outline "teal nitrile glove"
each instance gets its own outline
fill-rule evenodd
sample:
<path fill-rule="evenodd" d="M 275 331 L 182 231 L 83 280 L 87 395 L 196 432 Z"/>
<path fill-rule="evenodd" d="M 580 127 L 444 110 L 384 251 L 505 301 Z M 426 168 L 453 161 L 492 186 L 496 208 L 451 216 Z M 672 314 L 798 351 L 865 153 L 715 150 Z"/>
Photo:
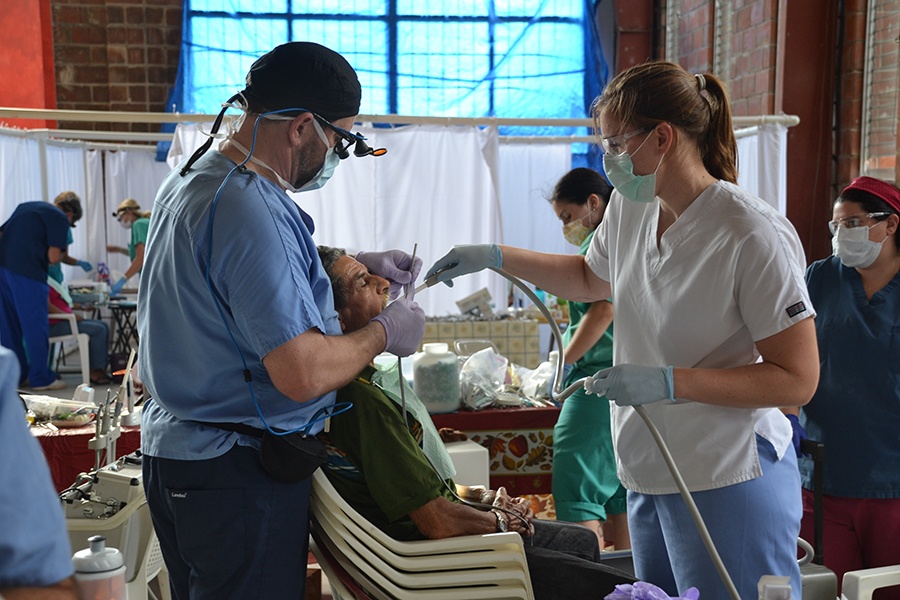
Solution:
<path fill-rule="evenodd" d="M 76 265 L 80 267 L 86 272 L 90 272 L 93 268 L 92 264 L 90 262 L 82 260 L 77 260 Z"/>
<path fill-rule="evenodd" d="M 452 288 L 453 284 L 451 280 L 459 276 L 477 272 L 491 267 L 496 268 L 502 267 L 502 254 L 497 244 L 473 244 L 471 245 L 456 245 L 445 255 L 433 264 L 426 274 L 426 281 L 435 274 L 438 282 L 443 282 Z"/>
<path fill-rule="evenodd" d="M 586 392 L 598 395 L 604 395 L 619 406 L 640 405 L 651 403 L 667 399 L 674 402 L 673 366 L 653 367 L 628 364 L 622 364 L 599 371 L 593 376 L 586 379 L 584 385 Z"/>
<path fill-rule="evenodd" d="M 120 294 L 126 282 L 126 277 L 122 277 L 112 285 L 110 289 L 110 296 L 116 296 Z"/>

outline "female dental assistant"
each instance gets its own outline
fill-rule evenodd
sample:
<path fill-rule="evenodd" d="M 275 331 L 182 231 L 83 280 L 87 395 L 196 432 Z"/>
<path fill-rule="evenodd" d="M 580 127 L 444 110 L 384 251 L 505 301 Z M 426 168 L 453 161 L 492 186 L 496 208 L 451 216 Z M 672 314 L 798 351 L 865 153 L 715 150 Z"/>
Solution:
<path fill-rule="evenodd" d="M 135 199 L 129 198 L 122 201 L 113 215 L 123 227 L 131 231 L 131 239 L 128 248 L 111 245 L 107 245 L 107 251 L 127 254 L 132 262 L 122 277 L 111 286 L 111 296 L 119 295 L 127 280 L 141 271 L 144 263 L 144 253 L 150 225 L 150 213 L 141 211 L 140 205 Z"/>
<path fill-rule="evenodd" d="M 447 267 L 438 277 L 441 281 L 488 267 L 499 267 L 561 297 L 591 301 L 612 296 L 616 312 L 615 365 L 586 380 L 585 389 L 612 399 L 612 427 L 620 480 L 628 491 L 628 515 L 637 578 L 659 585 L 672 596 L 695 585 L 704 597 L 725 598 L 726 592 L 649 430 L 630 405 L 643 405 L 671 451 L 741 598 L 756 597 L 758 579 L 764 574 L 790 576 L 794 598 L 802 595 L 795 549 L 801 514 L 799 479 L 788 420 L 776 407 L 805 405 L 817 387 L 818 363 L 812 307 L 803 281 L 805 257 L 794 227 L 768 204 L 736 187 L 736 149 L 727 94 L 721 81 L 712 75 L 693 75 L 673 63 L 651 62 L 626 70 L 610 82 L 592 109 L 602 135 L 605 171 L 616 189 L 587 256 L 546 254 L 495 245 L 456 246 L 425 275 Z"/>
<path fill-rule="evenodd" d="M 558 520 L 573 522 L 589 528 L 597 534 L 601 551 L 609 542 L 618 550 L 631 547 L 628 531 L 626 509 L 626 493 L 618 479 L 610 429 L 610 412 L 607 402 L 597 402 L 597 398 L 583 390 L 578 390 L 565 400 L 553 432 L 553 465 L 552 492 Z M 613 305 L 607 299 L 592 303 L 569 301 L 570 321 L 563 336 L 567 372 L 565 386 L 612 365 L 613 345 Z M 608 206 L 612 189 L 600 173 L 588 168 L 577 168 L 570 171 L 557 182 L 550 201 L 554 211 L 563 223 L 563 234 L 566 240 L 579 248 L 579 254 L 585 255 Z"/>

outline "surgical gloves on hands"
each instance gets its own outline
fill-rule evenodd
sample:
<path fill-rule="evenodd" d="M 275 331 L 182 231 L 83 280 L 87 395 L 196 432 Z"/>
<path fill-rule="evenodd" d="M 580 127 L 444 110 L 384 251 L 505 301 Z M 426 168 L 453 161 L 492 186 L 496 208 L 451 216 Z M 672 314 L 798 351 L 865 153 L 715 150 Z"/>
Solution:
<path fill-rule="evenodd" d="M 584 383 L 584 388 L 586 392 L 598 395 L 603 395 L 620 406 L 649 404 L 666 399 L 675 401 L 674 393 L 673 366 L 653 367 L 628 364 L 621 364 L 599 371 L 594 375 L 586 379 Z"/>
<path fill-rule="evenodd" d="M 445 255 L 433 264 L 426 274 L 426 280 L 437 272 L 442 271 L 437 276 L 437 281 L 443 282 L 452 288 L 453 284 L 451 280 L 462 275 L 473 273 L 489 268 L 502 268 L 502 252 L 496 244 L 474 244 L 472 245 L 456 245 Z"/>
<path fill-rule="evenodd" d="M 83 260 L 77 260 L 76 265 L 80 267 L 86 272 L 90 272 L 93 268 L 92 264 L 90 262 Z"/>
<path fill-rule="evenodd" d="M 403 286 L 413 284 L 421 269 L 423 262 L 417 256 L 414 261 L 412 256 L 400 250 L 389 250 L 381 252 L 360 252 L 356 254 L 355 259 L 366 267 L 371 273 L 387 279 L 391 283 L 389 298 L 392 300 L 397 298 L 401 294 Z"/>
<path fill-rule="evenodd" d="M 377 316 L 372 319 L 382 324 L 386 334 L 386 342 L 385 351 L 400 357 L 408 356 L 416 352 L 424 334 L 425 320 L 424 311 L 412 300 L 401 297 L 390 304 Z"/>
<path fill-rule="evenodd" d="M 693 587 L 686 590 L 683 596 L 670 597 L 665 591 L 651 583 L 638 581 L 633 584 L 617 584 L 613 592 L 604 597 L 604 600 L 698 600 L 700 594 L 698 589 Z"/>
<path fill-rule="evenodd" d="M 110 296 L 116 296 L 120 294 L 126 282 L 126 277 L 122 277 L 112 285 L 110 289 Z"/>

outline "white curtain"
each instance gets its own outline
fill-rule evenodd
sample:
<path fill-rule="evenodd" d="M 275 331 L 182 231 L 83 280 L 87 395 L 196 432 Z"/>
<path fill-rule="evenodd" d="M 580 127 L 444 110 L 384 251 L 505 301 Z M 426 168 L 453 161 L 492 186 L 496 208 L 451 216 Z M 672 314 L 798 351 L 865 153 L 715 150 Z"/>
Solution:
<path fill-rule="evenodd" d="M 341 162 L 334 178 L 323 190 L 298 194 L 294 200 L 316 220 L 316 242 L 344 247 L 352 251 L 399 248 L 411 253 L 414 244 L 426 268 L 454 244 L 498 242 L 544 251 L 570 253 L 575 250 L 563 240 L 559 223 L 546 200 L 557 180 L 570 168 L 570 147 L 566 144 L 502 144 L 495 129 L 464 126 L 417 125 L 387 129 L 364 125 L 358 128 L 373 147 L 385 146 L 389 152 L 383 157 L 350 158 Z M 53 198 L 59 192 L 70 188 L 81 196 L 86 212 L 74 233 L 73 256 L 95 262 L 108 259 L 114 274 L 123 273 L 129 263 L 126 256 L 105 253 L 106 243 L 127 246 L 129 237 L 110 214 L 125 197 L 135 197 L 146 211 L 151 209 L 159 185 L 173 164 L 189 156 L 205 139 L 194 124 L 177 127 L 167 164 L 155 161 L 155 149 L 88 150 L 89 145 L 44 143 L 46 181 L 42 181 L 41 144 L 23 132 L 0 130 L 0 219 L 5 221 L 19 202 Z M 785 213 L 786 203 L 786 126 L 767 124 L 738 131 L 739 184 Z M 430 316 L 458 312 L 454 301 L 487 286 L 498 311 L 506 309 L 507 282 L 493 273 L 483 273 L 460 278 L 452 289 L 440 285 L 420 294 L 417 299 Z M 67 268 L 68 281 L 86 278 L 80 269 Z M 41 198 L 45 188 L 50 198 Z"/>
<path fill-rule="evenodd" d="M 91 238 L 94 234 L 86 217 L 91 209 L 86 202 L 86 150 L 82 145 L 69 143 L 62 145 L 47 143 L 45 148 L 47 169 L 47 201 L 52 202 L 58 194 L 64 191 L 73 191 L 81 198 L 83 210 L 85 214 L 72 231 L 73 241 L 67 252 L 74 257 L 95 263 L 97 255 L 88 251 L 91 242 Z M 62 265 L 63 274 L 66 281 L 70 282 L 76 279 L 85 279 L 86 273 L 79 267 Z"/>
<path fill-rule="evenodd" d="M 42 189 L 39 144 L 36 140 L 26 138 L 21 134 L 6 130 L 0 130 L 0 167 L 4 176 L 0 179 L 0 222 L 5 222 L 20 203 L 28 201 L 42 200 Z"/>
<path fill-rule="evenodd" d="M 738 184 L 748 192 L 759 197 L 777 209 L 782 215 L 786 215 L 787 195 L 786 189 L 787 127 L 779 124 L 765 124 L 736 131 L 738 150 Z"/>
<path fill-rule="evenodd" d="M 167 163 L 155 160 L 156 154 L 155 148 L 109 151 L 105 151 L 105 173 L 104 184 L 105 208 L 103 212 L 106 217 L 104 233 L 109 244 L 123 247 L 127 247 L 130 241 L 130 231 L 121 227 L 112 215 L 123 199 L 134 198 L 144 211 L 151 211 L 156 194 L 161 183 L 170 170 Z M 107 260 L 113 280 L 125 272 L 130 264 L 129 257 L 119 253 L 109 253 Z"/>

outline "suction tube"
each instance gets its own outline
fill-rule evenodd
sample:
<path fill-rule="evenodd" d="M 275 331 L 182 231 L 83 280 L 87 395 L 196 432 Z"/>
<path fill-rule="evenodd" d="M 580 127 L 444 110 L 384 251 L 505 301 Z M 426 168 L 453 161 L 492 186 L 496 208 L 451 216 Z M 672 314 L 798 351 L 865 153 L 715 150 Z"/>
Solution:
<path fill-rule="evenodd" d="M 709 555 L 715 565 L 716 569 L 732 600 L 741 600 L 737 590 L 718 553 L 696 505 L 662 437 L 642 406 L 632 406 L 645 423 L 658 446 L 663 457 L 693 519 Z M 562 335 L 556 322 L 549 310 L 530 288 L 516 277 L 500 268 L 490 268 L 507 279 L 525 293 L 547 320 L 559 350 L 559 359 L 556 366 L 556 375 L 551 392 L 551 398 L 556 401 L 563 401 L 584 385 L 586 378 L 581 378 L 563 390 L 564 350 Z"/>

